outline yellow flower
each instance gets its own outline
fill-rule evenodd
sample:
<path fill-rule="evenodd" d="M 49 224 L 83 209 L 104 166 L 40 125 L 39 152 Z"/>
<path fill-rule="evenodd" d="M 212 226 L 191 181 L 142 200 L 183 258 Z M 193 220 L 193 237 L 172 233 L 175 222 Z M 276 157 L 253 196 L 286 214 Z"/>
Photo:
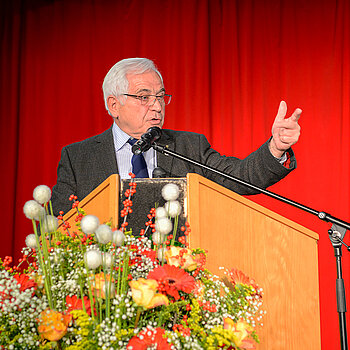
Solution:
<path fill-rule="evenodd" d="M 67 328 L 72 318 L 72 316 L 68 314 L 63 314 L 59 312 L 52 310 L 48 309 L 42 312 L 41 312 L 40 316 L 38 320 L 39 325 L 38 330 L 42 337 L 50 341 L 57 341 L 61 339 L 67 332 Z"/>
<path fill-rule="evenodd" d="M 245 349 L 248 349 L 253 348 L 253 342 L 251 339 L 247 339 L 250 334 L 252 333 L 253 329 L 251 325 L 250 325 L 245 321 L 241 319 L 237 322 L 235 323 L 232 319 L 227 317 L 228 318 L 224 318 L 224 328 L 233 332 L 233 338 L 236 345 Z"/>
<path fill-rule="evenodd" d="M 172 246 L 171 247 L 171 248 L 165 252 L 165 257 L 169 265 L 174 265 L 172 266 L 180 267 L 186 270 L 191 271 L 195 270 L 197 267 L 197 263 L 191 253 L 190 249 Z"/>
<path fill-rule="evenodd" d="M 106 293 L 109 293 L 110 290 L 110 298 L 113 298 L 115 291 L 114 278 L 113 280 L 109 274 L 105 276 L 103 272 L 94 275 L 94 280 L 91 285 L 91 289 L 93 294 L 97 297 L 100 297 L 104 299 L 106 298 Z"/>
<path fill-rule="evenodd" d="M 130 281 L 129 284 L 132 290 L 132 297 L 134 301 L 137 305 L 145 307 L 147 309 L 153 308 L 157 306 L 164 305 L 168 305 L 169 302 L 167 297 L 160 293 L 156 293 L 158 286 L 157 280 L 140 278 L 141 279 Z"/>

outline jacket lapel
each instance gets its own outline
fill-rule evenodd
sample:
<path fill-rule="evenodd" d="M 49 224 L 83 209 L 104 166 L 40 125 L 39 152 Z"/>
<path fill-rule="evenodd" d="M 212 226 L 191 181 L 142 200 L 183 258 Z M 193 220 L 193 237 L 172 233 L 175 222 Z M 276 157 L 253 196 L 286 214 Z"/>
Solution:
<path fill-rule="evenodd" d="M 97 136 L 95 140 L 96 142 L 95 155 L 98 159 L 98 162 L 100 166 L 100 171 L 103 172 L 106 178 L 113 174 L 119 174 L 117 163 L 114 144 L 112 131 L 112 127 L 103 133 Z"/>
<path fill-rule="evenodd" d="M 167 174 L 169 176 L 171 175 L 172 171 L 174 157 L 170 156 L 167 156 L 160 152 L 157 152 L 157 166 L 163 169 Z M 160 140 L 158 141 L 159 145 L 167 147 L 169 150 L 173 150 L 174 151 L 175 146 L 175 142 L 172 136 L 169 135 L 165 129 L 163 129 L 162 135 Z"/>

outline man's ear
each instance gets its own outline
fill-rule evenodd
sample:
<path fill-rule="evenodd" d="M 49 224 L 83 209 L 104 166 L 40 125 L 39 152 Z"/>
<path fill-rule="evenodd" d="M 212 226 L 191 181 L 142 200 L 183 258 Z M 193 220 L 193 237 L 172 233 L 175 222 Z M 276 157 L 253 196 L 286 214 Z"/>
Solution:
<path fill-rule="evenodd" d="M 119 114 L 120 103 L 118 99 L 115 96 L 111 95 L 109 97 L 108 95 L 107 102 L 108 108 L 111 114 L 114 118 L 117 118 Z"/>

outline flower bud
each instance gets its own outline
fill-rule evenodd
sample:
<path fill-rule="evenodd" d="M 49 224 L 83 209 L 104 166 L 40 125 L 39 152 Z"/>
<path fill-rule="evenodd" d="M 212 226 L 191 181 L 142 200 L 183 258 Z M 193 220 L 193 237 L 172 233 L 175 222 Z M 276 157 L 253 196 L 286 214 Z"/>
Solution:
<path fill-rule="evenodd" d="M 102 261 L 102 256 L 100 251 L 98 250 L 93 249 L 93 250 L 86 251 L 84 255 L 84 260 L 86 264 L 89 269 L 95 269 L 101 265 Z"/>
<path fill-rule="evenodd" d="M 164 243 L 166 239 L 166 235 L 163 235 L 157 231 L 152 234 L 152 239 L 153 243 L 157 245 L 160 244 Z"/>
<path fill-rule="evenodd" d="M 103 264 L 106 268 L 110 268 L 112 265 L 112 257 L 111 253 L 107 252 L 105 252 L 104 254 L 103 252 L 102 259 Z"/>
<path fill-rule="evenodd" d="M 35 234 L 31 234 L 27 235 L 27 236 L 25 240 L 25 244 L 26 242 L 27 247 L 34 249 L 38 248 L 37 247 L 37 243 L 36 239 Z"/>
<path fill-rule="evenodd" d="M 99 226 L 95 231 L 97 241 L 102 244 L 106 244 L 112 240 L 112 238 L 113 234 L 111 229 L 108 225 L 104 224 L 103 224 Z"/>
<path fill-rule="evenodd" d="M 46 232 L 53 232 L 57 230 L 58 226 L 58 220 L 55 216 L 49 215 L 48 215 L 43 219 L 42 223 L 42 227 L 45 233 Z"/>
<path fill-rule="evenodd" d="M 92 215 L 87 215 L 83 217 L 81 221 L 81 227 L 82 231 L 86 234 L 94 233 L 97 228 L 98 228 L 99 224 L 99 220 L 96 216 Z"/>
<path fill-rule="evenodd" d="M 157 215 L 155 217 L 158 219 L 163 217 L 167 217 L 168 214 L 167 213 L 166 209 L 163 207 L 158 207 L 156 210 L 155 214 Z"/>
<path fill-rule="evenodd" d="M 162 189 L 162 195 L 163 197 L 166 201 L 175 200 L 178 198 L 179 194 L 180 191 L 178 186 L 176 184 L 170 183 L 168 184 L 166 184 Z"/>
<path fill-rule="evenodd" d="M 164 262 L 166 261 L 165 257 L 166 249 L 167 251 L 166 247 L 161 247 L 163 248 L 159 248 L 157 251 L 157 257 L 160 262 Z"/>
<path fill-rule="evenodd" d="M 33 219 L 38 221 L 43 217 L 45 216 L 45 211 L 43 207 L 37 202 L 34 200 L 30 200 L 26 202 L 23 208 L 23 211 L 25 215 L 28 219 Z"/>
<path fill-rule="evenodd" d="M 167 212 L 169 216 L 173 218 L 177 216 L 181 213 L 181 205 L 178 201 L 174 200 L 175 201 L 169 201 L 165 203 L 164 207 Z"/>
<path fill-rule="evenodd" d="M 38 203 L 43 204 L 47 203 L 50 200 L 51 196 L 51 190 L 48 186 L 44 185 L 40 185 L 36 187 L 33 192 L 33 197 Z"/>
<path fill-rule="evenodd" d="M 119 230 L 115 230 L 113 234 L 112 242 L 116 244 L 116 246 L 120 246 L 119 247 L 123 245 L 125 240 L 125 236 L 123 232 Z"/>
<path fill-rule="evenodd" d="M 155 225 L 155 230 L 164 235 L 165 235 L 171 232 L 172 228 L 172 223 L 168 218 L 164 217 L 156 220 Z"/>

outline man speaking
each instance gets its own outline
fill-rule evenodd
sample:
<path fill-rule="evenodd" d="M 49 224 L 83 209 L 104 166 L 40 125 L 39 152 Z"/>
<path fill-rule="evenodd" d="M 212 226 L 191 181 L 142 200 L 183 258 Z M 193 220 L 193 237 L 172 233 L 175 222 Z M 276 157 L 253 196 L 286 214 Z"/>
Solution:
<path fill-rule="evenodd" d="M 112 126 L 103 133 L 82 141 L 63 147 L 57 173 L 57 184 L 53 187 L 52 202 L 55 215 L 61 210 L 67 212 L 70 208 L 69 196 L 74 193 L 80 201 L 109 176 L 118 173 L 121 178 L 128 178 L 131 171 L 139 177 L 152 177 L 154 169 L 160 168 L 166 177 L 185 177 L 187 173 L 197 173 L 223 186 L 241 194 L 253 194 L 251 190 L 228 179 L 185 162 L 157 152 L 152 148 L 136 156 L 132 151 L 132 147 L 150 127 L 162 127 L 164 123 L 165 107 L 171 102 L 171 95 L 166 92 L 161 74 L 150 59 L 143 58 L 130 58 L 119 61 L 111 68 L 104 79 L 103 90 L 106 109 L 114 121 Z M 286 118 L 287 106 L 282 100 L 272 127 L 272 137 L 257 150 L 244 159 L 224 156 L 213 150 L 204 135 L 188 132 L 163 129 L 161 137 L 157 143 L 194 160 L 263 188 L 267 188 L 283 178 L 296 167 L 296 162 L 291 146 L 298 141 L 300 133 L 299 118 L 302 111 L 298 107 L 290 117 Z"/>

